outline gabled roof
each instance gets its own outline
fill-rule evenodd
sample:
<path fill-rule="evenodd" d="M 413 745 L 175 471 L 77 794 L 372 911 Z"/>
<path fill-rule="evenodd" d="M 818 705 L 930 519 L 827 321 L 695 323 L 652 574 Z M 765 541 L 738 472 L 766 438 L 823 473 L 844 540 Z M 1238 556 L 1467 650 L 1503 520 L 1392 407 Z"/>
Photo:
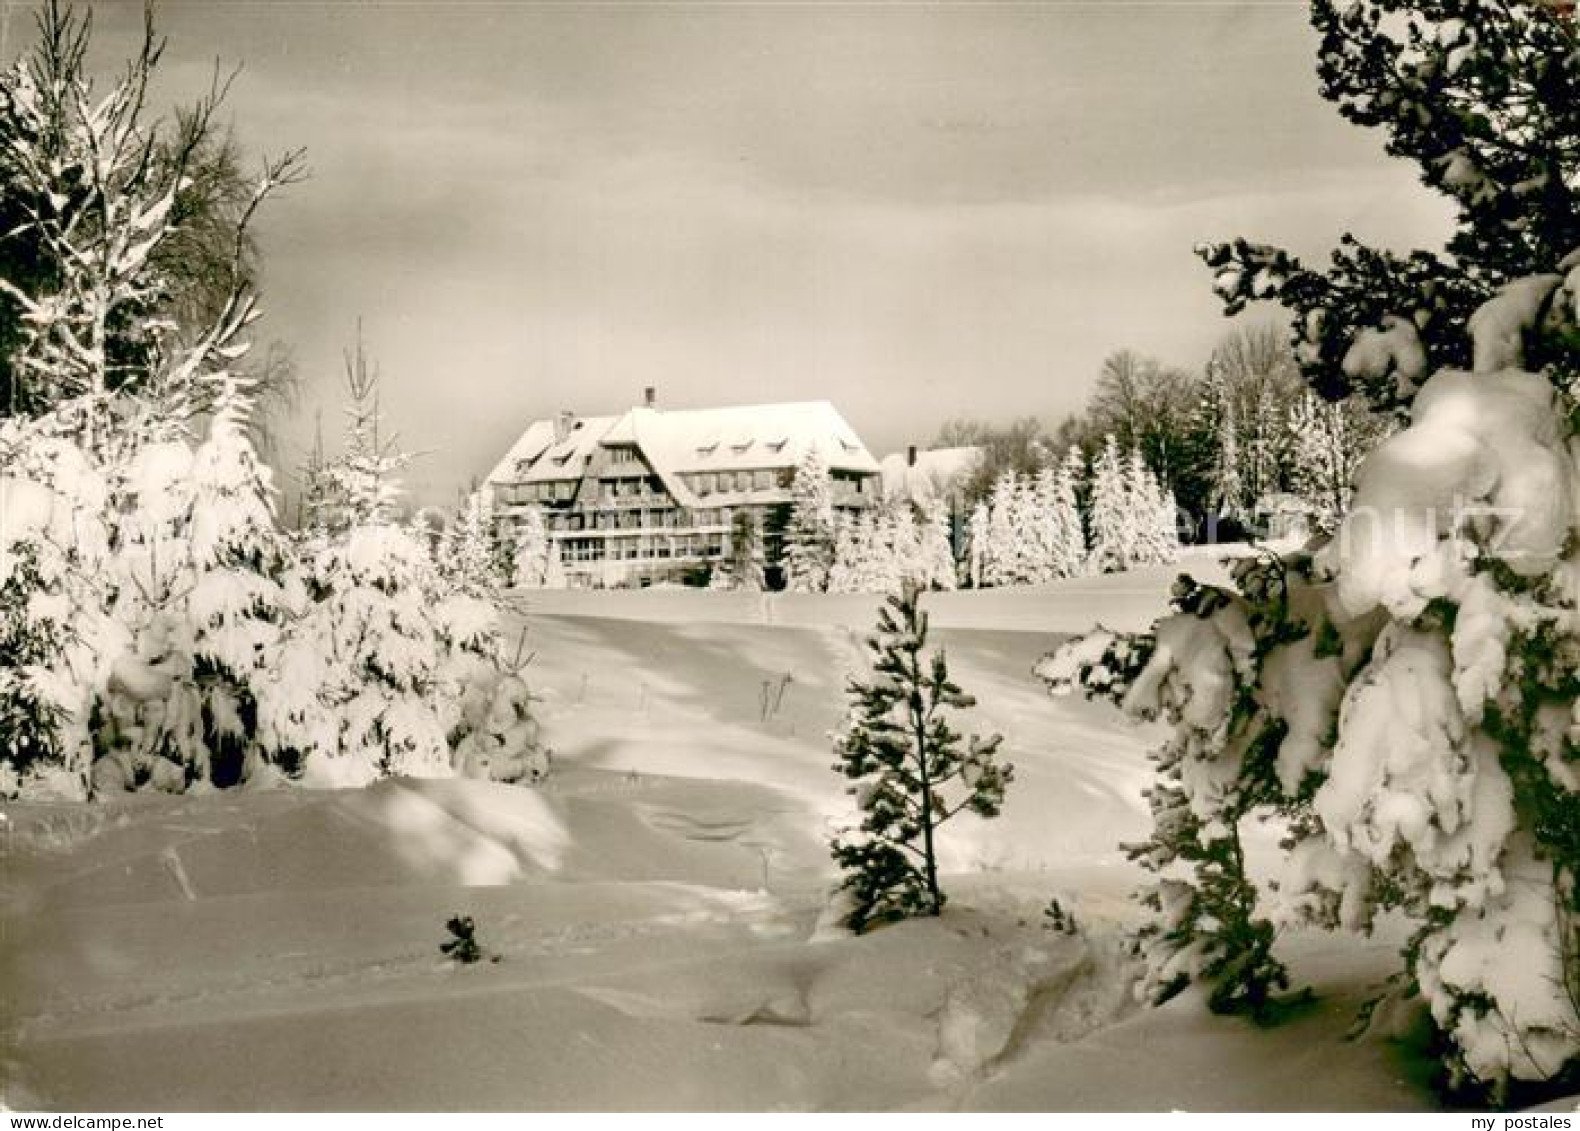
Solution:
<path fill-rule="evenodd" d="M 555 425 L 553 420 L 537 420 L 526 429 L 484 479 L 485 485 L 519 482 L 527 469 L 555 440 Z"/>
<path fill-rule="evenodd" d="M 516 482 L 535 483 L 581 479 L 594 452 L 607 433 L 620 419 L 616 417 L 604 416 L 572 419 L 569 423 L 569 430 L 564 439 L 550 444 L 532 464 L 525 475 Z"/>
<path fill-rule="evenodd" d="M 676 410 L 636 407 L 618 417 L 591 417 L 571 421 L 571 432 L 562 441 L 554 441 L 555 421 L 535 421 L 490 476 L 490 482 L 538 483 L 582 478 L 597 447 L 636 446 L 678 502 L 688 506 L 730 504 L 732 495 L 715 492 L 705 500 L 693 494 L 683 476 L 696 473 L 793 468 L 813 445 L 820 449 L 830 469 L 877 475 L 880 467 L 833 405 L 825 401 Z M 516 452 L 536 451 L 524 469 Z"/>
<path fill-rule="evenodd" d="M 825 400 L 763 405 L 750 405 L 671 411 L 643 408 L 632 409 L 604 443 L 637 443 L 657 471 L 675 473 L 746 470 L 795 466 L 812 446 L 820 448 L 831 469 L 877 474 L 878 464 L 833 405 Z"/>

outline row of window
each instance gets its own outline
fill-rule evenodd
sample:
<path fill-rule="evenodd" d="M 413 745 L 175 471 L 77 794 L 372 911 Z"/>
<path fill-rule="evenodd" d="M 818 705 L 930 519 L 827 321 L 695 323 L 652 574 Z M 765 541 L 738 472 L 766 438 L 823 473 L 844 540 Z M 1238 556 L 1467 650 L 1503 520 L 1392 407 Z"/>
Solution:
<path fill-rule="evenodd" d="M 724 553 L 724 540 L 722 536 L 693 534 L 655 540 L 643 539 L 608 541 L 601 539 L 567 539 L 560 544 L 561 562 L 586 562 L 622 560 L 628 561 L 718 557 Z"/>
<path fill-rule="evenodd" d="M 789 488 L 793 480 L 793 469 L 783 468 L 694 473 L 683 477 L 688 486 L 699 496 L 707 496 L 716 493 L 735 493 Z"/>
<path fill-rule="evenodd" d="M 499 489 L 499 500 L 506 505 L 520 505 L 558 502 L 563 503 L 573 501 L 578 484 L 574 481 L 562 481 L 513 485 Z"/>
<path fill-rule="evenodd" d="M 560 532 L 590 530 L 671 529 L 702 527 L 727 527 L 732 519 L 732 508 L 721 508 L 688 510 L 670 507 L 637 510 L 576 512 L 550 514 L 547 519 L 548 530 Z"/>
<path fill-rule="evenodd" d="M 793 481 L 793 469 L 783 468 L 685 474 L 682 478 L 689 488 L 702 498 L 715 494 L 753 492 L 788 489 Z M 507 505 L 515 505 L 571 502 L 576 496 L 578 484 L 574 481 L 561 481 L 514 485 L 500 489 L 500 501 Z M 654 476 L 602 480 L 599 487 L 600 497 L 606 501 L 624 499 L 664 499 L 668 497 L 660 479 Z M 836 493 L 839 497 L 863 496 L 872 477 L 852 472 L 836 471 L 833 476 Z"/>

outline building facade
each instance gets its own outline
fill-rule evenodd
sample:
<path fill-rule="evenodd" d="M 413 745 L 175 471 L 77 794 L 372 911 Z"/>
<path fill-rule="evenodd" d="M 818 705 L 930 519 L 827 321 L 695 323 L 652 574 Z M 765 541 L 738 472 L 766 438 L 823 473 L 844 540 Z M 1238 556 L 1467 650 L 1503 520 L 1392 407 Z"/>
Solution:
<path fill-rule="evenodd" d="M 814 445 L 830 467 L 837 509 L 858 510 L 881 501 L 880 466 L 836 409 L 825 401 L 661 411 L 649 389 L 645 404 L 618 416 L 581 417 L 570 413 L 532 423 L 483 482 L 484 498 L 500 537 L 510 539 L 529 507 L 542 511 L 552 547 L 567 584 L 603 587 L 698 581 L 731 553 L 731 527 L 743 512 L 751 518 L 759 547 L 790 500 L 795 468 Z"/>

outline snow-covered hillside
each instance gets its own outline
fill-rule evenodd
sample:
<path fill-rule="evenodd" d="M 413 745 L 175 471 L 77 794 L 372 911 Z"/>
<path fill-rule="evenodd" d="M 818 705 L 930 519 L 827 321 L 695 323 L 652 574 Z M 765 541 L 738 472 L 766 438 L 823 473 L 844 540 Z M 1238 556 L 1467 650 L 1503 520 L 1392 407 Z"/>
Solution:
<path fill-rule="evenodd" d="M 826 834 L 850 804 L 831 770 L 828 736 L 844 708 L 840 691 L 859 646 L 842 598 L 805 598 L 793 623 L 755 623 L 753 615 L 684 621 L 651 613 L 669 594 L 636 594 L 606 610 L 649 608 L 646 619 L 536 614 L 530 623 L 531 678 L 557 773 L 536 790 L 475 781 L 388 780 L 364 791 L 135 795 L 96 806 L 8 805 L 3 878 L 4 1100 L 11 1107 L 197 1109 L 899 1108 L 1120 1109 L 1419 1108 L 1434 1102 L 1408 1042 L 1341 1040 L 1370 984 L 1392 965 L 1397 940 L 1295 939 L 1290 955 L 1320 996 L 1271 1031 L 1213 1016 L 1190 994 L 1159 1010 L 1137 1010 L 1118 928 L 1135 914 L 1125 896 L 1136 877 L 1117 845 L 1145 831 L 1145 746 L 1156 737 L 1097 705 L 1048 698 L 1029 672 L 1051 634 L 1002 628 L 1009 592 L 981 594 L 983 627 L 970 627 L 969 594 L 955 595 L 936 632 L 959 682 L 982 700 L 973 723 L 1003 733 L 1018 774 L 999 820 L 952 824 L 942 842 L 950 902 L 941 920 L 908 922 L 855 939 L 828 927 Z M 1162 606 L 1165 577 L 1106 580 L 1116 596 L 1105 604 L 1096 578 L 1038 602 L 1121 624 L 1143 598 Z M 438 952 L 453 913 L 472 915 L 488 961 L 460 967 Z M 1055 895 L 1084 927 L 1075 937 L 1046 929 L 1041 911 Z M 701 594 L 726 610 L 737 595 Z"/>

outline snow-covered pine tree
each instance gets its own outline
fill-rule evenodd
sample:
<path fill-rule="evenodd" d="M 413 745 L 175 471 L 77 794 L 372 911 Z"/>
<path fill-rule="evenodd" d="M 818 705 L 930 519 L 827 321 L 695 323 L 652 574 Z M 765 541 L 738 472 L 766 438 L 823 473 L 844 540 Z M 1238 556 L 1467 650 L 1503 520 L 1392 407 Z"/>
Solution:
<path fill-rule="evenodd" d="M 894 593 L 907 583 L 926 588 L 926 566 L 921 557 L 921 534 L 915 509 L 909 501 L 896 500 L 880 508 L 877 518 L 877 538 L 872 592 Z"/>
<path fill-rule="evenodd" d="M 892 511 L 868 510 L 840 519 L 836 536 L 836 557 L 830 572 L 829 592 L 878 593 L 895 591 L 899 583 L 899 564 L 894 552 L 895 522 Z"/>
<path fill-rule="evenodd" d="M 1030 536 L 1030 532 L 1016 526 L 1020 508 L 1018 502 L 1022 490 L 1020 474 L 1013 470 L 1006 470 L 994 483 L 988 499 L 987 537 L 984 544 L 982 579 L 985 586 L 1002 586 L 1015 584 L 1020 577 L 1020 567 L 1026 556 L 1021 547 L 1022 539 Z"/>
<path fill-rule="evenodd" d="M 1246 500 L 1246 489 L 1242 474 L 1237 422 L 1234 405 L 1225 398 L 1221 401 L 1221 414 L 1218 427 L 1217 456 L 1213 471 L 1213 488 L 1209 497 L 1215 516 L 1241 521 L 1249 516 L 1250 508 Z"/>
<path fill-rule="evenodd" d="M 969 586 L 975 590 L 990 584 L 989 562 L 991 531 L 991 511 L 986 501 L 978 501 L 968 521 L 968 539 L 966 573 Z"/>
<path fill-rule="evenodd" d="M 954 556 L 952 537 L 952 519 L 947 502 L 934 496 L 928 500 L 925 507 L 917 517 L 919 537 L 917 579 L 921 588 L 936 590 L 954 590 L 957 586 L 958 566 Z"/>
<path fill-rule="evenodd" d="M 360 526 L 391 524 L 396 518 L 401 490 L 400 475 L 412 457 L 401 449 L 396 436 L 381 435 L 380 373 L 368 357 L 359 323 L 354 347 L 345 351 L 343 376 L 347 397 L 343 450 L 329 465 L 328 476 L 341 509 L 330 527 L 336 533 Z"/>
<path fill-rule="evenodd" d="M 324 449 L 321 413 L 315 421 L 314 442 L 299 470 L 300 489 L 298 497 L 298 529 L 304 536 L 326 531 L 344 506 L 337 498 L 337 485 L 330 473 L 330 462 Z"/>
<path fill-rule="evenodd" d="M 543 587 L 547 589 L 565 589 L 570 585 L 561 554 L 561 543 L 551 537 L 548 543 L 544 582 Z"/>
<path fill-rule="evenodd" d="M 852 592 L 853 567 L 856 554 L 855 540 L 857 536 L 856 523 L 851 515 L 837 512 L 834 529 L 834 556 L 830 565 L 826 592 L 847 593 Z"/>
<path fill-rule="evenodd" d="M 44 436 L 14 419 L 0 423 L 0 514 L 5 515 L 0 527 L 0 796 L 39 795 L 79 799 L 87 795 L 93 754 L 91 709 L 95 693 L 107 680 L 109 659 L 128 648 L 128 633 L 106 614 L 114 589 L 102 568 L 111 560 L 106 484 L 100 470 L 69 440 Z"/>
<path fill-rule="evenodd" d="M 1455 0 L 1425 6 L 1396 0 L 1313 1 L 1324 93 L 1351 120 L 1387 131 L 1389 151 L 1418 161 L 1424 181 L 1458 206 L 1458 226 L 1445 254 L 1378 252 L 1346 237 L 1327 272 L 1305 268 L 1285 252 L 1236 241 L 1202 250 L 1231 313 L 1255 298 L 1277 298 L 1292 310 L 1300 367 L 1319 392 L 1359 391 L 1380 407 L 1409 405 L 1410 424 L 1361 463 L 1352 507 L 1333 538 L 1314 552 L 1246 561 L 1231 588 L 1186 585 L 1151 637 L 1092 637 L 1063 649 L 1042 668 L 1055 685 L 1082 684 L 1138 714 L 1169 717 L 1175 736 L 1159 753 L 1152 839 L 1133 850 L 1157 875 L 1148 953 L 1156 989 L 1205 978 L 1216 1005 L 1259 1004 L 1285 978 L 1270 945 L 1279 921 L 1366 930 L 1384 905 L 1416 924 L 1403 956 L 1403 982 L 1422 997 L 1444 1039 L 1451 1078 L 1501 1091 L 1512 1081 L 1554 1080 L 1580 1063 L 1580 856 L 1576 662 L 1580 644 L 1573 402 L 1566 389 L 1580 368 L 1580 207 L 1580 47 L 1568 6 Z M 1290 832 L 1276 898 L 1269 902 L 1247 878 L 1238 828 L 1254 809 L 1281 814 Z"/>
<path fill-rule="evenodd" d="M 1289 420 L 1292 452 L 1292 488 L 1310 508 L 1319 531 L 1333 532 L 1348 509 L 1356 473 L 1363 458 L 1392 432 L 1390 417 L 1367 411 L 1359 397 L 1331 403 L 1309 392 L 1298 399 L 1290 409 Z"/>
<path fill-rule="evenodd" d="M 52 3 L 41 9 L 33 52 L 0 75 L 0 196 L 12 210 L 0 275 L 12 347 L 0 363 L 6 386 L 4 523 L 0 527 L 6 633 L 19 647 L 0 650 L 0 685 L 13 756 L 0 775 L 7 793 L 49 778 L 53 792 L 80 798 L 89 788 L 95 755 L 135 754 L 136 770 L 172 789 L 211 775 L 215 735 L 238 736 L 236 710 L 246 677 L 236 644 L 268 620 L 271 554 L 254 536 L 259 466 L 226 432 L 237 401 L 215 401 L 248 348 L 245 332 L 257 313 L 244 259 L 250 221 L 268 196 L 300 175 L 296 154 L 271 163 L 243 190 L 240 211 L 223 223 L 232 258 L 213 264 L 214 301 L 199 320 L 180 322 L 172 313 L 173 282 L 167 257 L 193 161 L 212 138 L 218 95 L 200 101 L 171 128 L 144 120 L 145 97 L 160 54 L 151 26 L 119 81 L 103 96 L 94 95 L 86 72 L 89 23 Z M 203 411 L 216 416 L 195 470 L 189 430 Z M 237 589 L 259 596 L 254 605 L 241 604 Z"/>
<path fill-rule="evenodd" d="M 1131 560 L 1136 565 L 1173 563 L 1178 553 L 1177 523 L 1173 497 L 1161 485 L 1143 460 L 1139 449 L 1132 449 L 1125 470 L 1130 512 L 1133 518 L 1134 539 Z"/>
<path fill-rule="evenodd" d="M 1126 466 L 1115 437 L 1110 434 L 1105 437 L 1103 448 L 1094 465 L 1090 520 L 1091 542 L 1090 560 L 1098 572 L 1122 571 L 1130 568 L 1135 559 L 1137 530 L 1136 516 L 1132 513 Z"/>
<path fill-rule="evenodd" d="M 453 772 L 452 745 L 466 734 L 465 704 L 475 700 L 481 687 L 508 697 L 497 656 L 497 611 L 491 600 L 441 572 L 421 537 L 397 521 L 398 472 L 410 459 L 382 429 L 377 371 L 370 363 L 359 332 L 356 349 L 347 352 L 344 375 L 349 401 L 343 450 L 328 469 L 345 505 L 332 531 L 303 545 L 303 563 L 294 587 L 298 597 L 260 706 L 259 725 L 273 748 L 289 751 L 308 784 L 357 786 L 384 775 L 446 776 Z M 479 539 L 478 568 L 492 561 L 485 539 Z"/>
<path fill-rule="evenodd" d="M 427 551 L 410 531 L 392 522 L 358 523 L 323 543 L 304 562 L 301 599 L 274 670 L 259 724 L 279 748 L 292 751 L 308 785 L 359 786 L 384 775 L 446 776 L 451 766 L 445 726 L 435 707 L 443 648 L 429 609 L 440 584 Z"/>
<path fill-rule="evenodd" d="M 787 589 L 792 592 L 820 592 L 829 588 L 829 572 L 834 562 L 836 538 L 832 480 L 827 463 L 816 444 L 810 446 L 798 464 L 791 489 L 792 509 L 785 541 L 785 569 Z"/>
<path fill-rule="evenodd" d="M 1067 512 L 1061 508 L 1059 488 L 1060 467 L 1052 464 L 1040 469 L 1032 481 L 1029 494 L 1029 510 L 1033 524 L 1034 554 L 1030 562 L 1031 581 L 1043 583 L 1065 576 L 1065 564 L 1069 556 L 1068 544 L 1071 537 Z"/>
<path fill-rule="evenodd" d="M 965 809 L 987 819 L 998 815 L 1014 768 L 996 759 L 1001 737 L 963 739 L 950 723 L 950 713 L 970 709 L 976 701 L 951 680 L 944 651 L 927 649 L 928 617 L 919 608 L 919 590 L 908 584 L 880 608 L 877 633 L 866 641 L 873 668 L 869 679 L 852 679 L 849 685 L 850 713 L 836 740 L 834 769 L 848 780 L 862 818 L 859 826 L 837 835 L 830 845 L 834 860 L 846 874 L 842 887 L 852 902 L 845 922 L 858 932 L 877 922 L 940 913 L 946 899 L 939 882 L 937 844 L 939 828 Z"/>
<path fill-rule="evenodd" d="M 1046 531 L 1050 518 L 1045 499 L 1039 490 L 1036 475 L 1017 476 L 1008 498 L 1008 526 L 1017 533 L 1011 547 L 1007 573 L 1013 584 L 1037 584 L 1049 579 L 1049 561 L 1050 551 Z"/>
<path fill-rule="evenodd" d="M 190 631 L 191 679 L 196 691 L 206 757 L 195 769 L 197 779 L 221 786 L 273 778 L 280 753 L 258 744 L 256 720 L 259 690 L 289 614 L 283 582 L 292 559 L 289 544 L 278 528 L 272 472 L 259 460 L 251 438 L 252 389 L 250 380 L 224 371 L 211 378 L 219 389 L 211 398 L 214 409 L 206 441 L 195 451 L 191 466 L 192 500 L 187 532 L 191 584 L 175 623 Z"/>
<path fill-rule="evenodd" d="M 480 492 L 473 491 L 467 497 L 445 531 L 441 553 L 437 559 L 442 577 L 453 588 L 474 596 L 494 595 L 502 581 L 497 568 L 497 556 Z"/>
<path fill-rule="evenodd" d="M 1067 578 L 1081 575 L 1087 569 L 1087 542 L 1078 500 L 1086 471 L 1085 457 L 1078 446 L 1072 445 L 1059 465 L 1053 491 L 1053 525 L 1058 532 L 1057 541 L 1059 552 L 1053 563 L 1055 577 Z"/>
<path fill-rule="evenodd" d="M 732 515 L 727 556 L 714 570 L 710 583 L 711 588 L 722 590 L 735 590 L 758 592 L 764 590 L 765 582 L 757 520 L 750 510 L 739 508 Z"/>
<path fill-rule="evenodd" d="M 544 516 L 540 508 L 533 506 L 523 512 L 514 533 L 513 575 L 511 584 L 524 588 L 548 588 L 550 556 L 552 551 Z"/>

